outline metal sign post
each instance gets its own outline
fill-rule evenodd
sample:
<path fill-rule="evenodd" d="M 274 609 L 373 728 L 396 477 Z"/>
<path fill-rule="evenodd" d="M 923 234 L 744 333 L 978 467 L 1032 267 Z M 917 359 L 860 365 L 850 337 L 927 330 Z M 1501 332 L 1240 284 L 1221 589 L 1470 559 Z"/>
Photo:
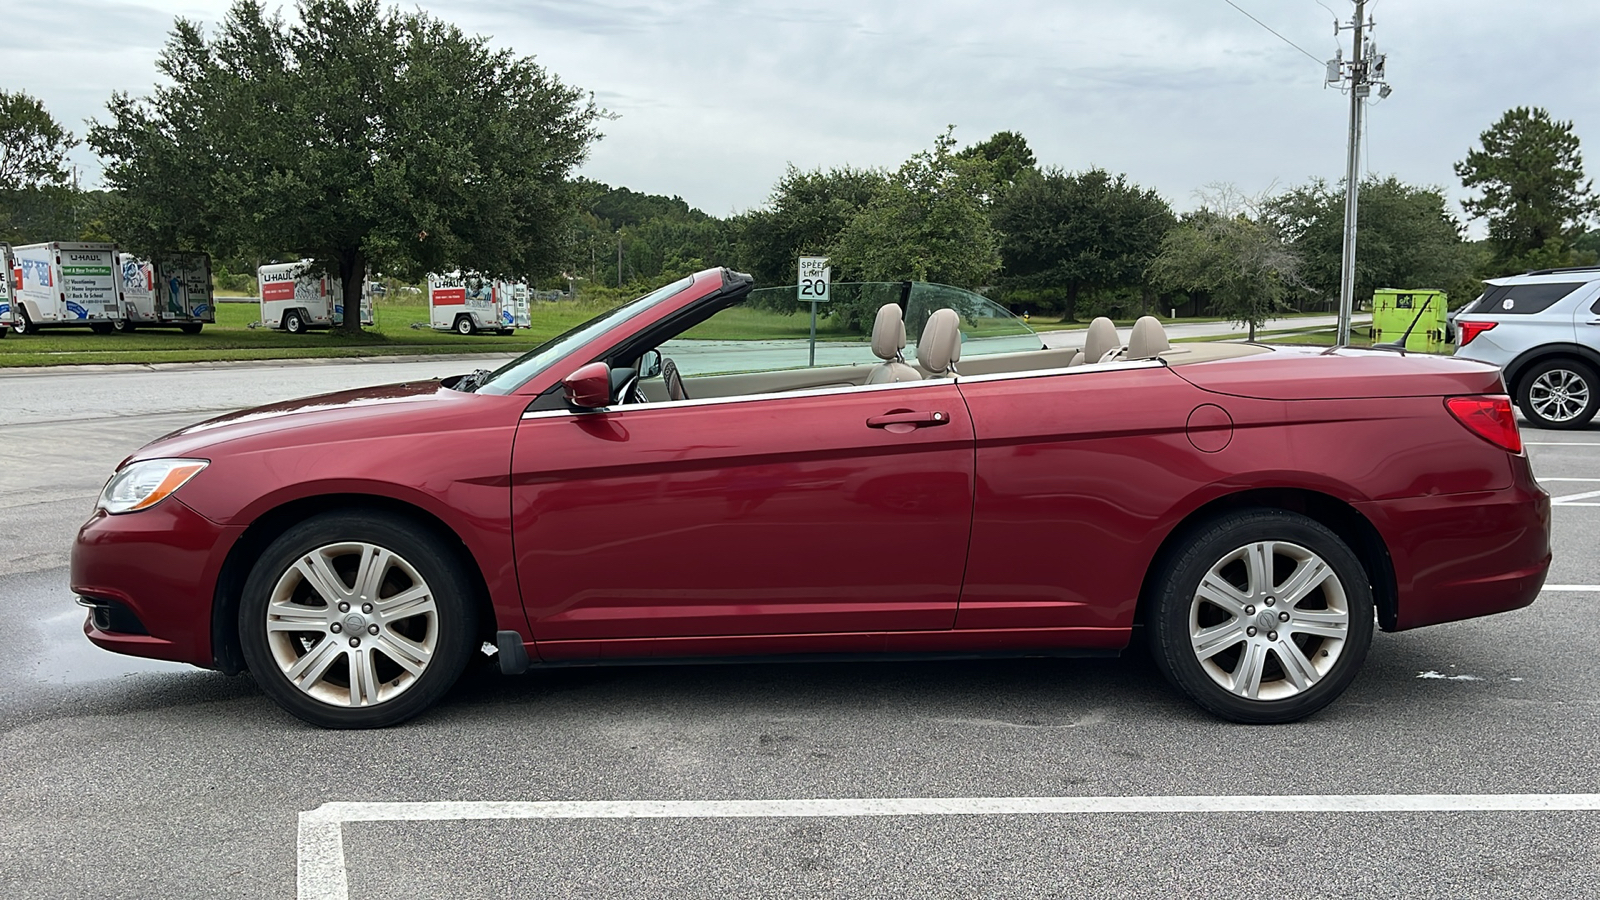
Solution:
<path fill-rule="evenodd" d="M 810 321 L 809 366 L 815 366 L 815 353 L 818 304 L 830 301 L 831 273 L 827 257 L 800 257 L 798 269 L 798 299 L 802 302 L 810 302 Z"/>

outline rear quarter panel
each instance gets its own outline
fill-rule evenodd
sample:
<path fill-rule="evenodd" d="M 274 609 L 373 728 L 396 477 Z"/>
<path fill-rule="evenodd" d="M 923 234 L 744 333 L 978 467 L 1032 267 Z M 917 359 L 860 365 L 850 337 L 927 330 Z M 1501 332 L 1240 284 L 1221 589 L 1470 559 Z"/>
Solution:
<path fill-rule="evenodd" d="M 1266 400 L 1222 395 L 1200 389 L 1166 368 L 1085 370 L 1051 376 L 963 382 L 978 439 L 974 528 L 958 628 L 1056 628 L 1109 629 L 1124 636 L 1132 624 L 1144 578 L 1163 543 L 1184 521 L 1210 502 L 1253 488 L 1287 488 L 1319 492 L 1354 506 L 1381 500 L 1494 492 L 1512 485 L 1508 454 L 1469 433 L 1449 418 L 1440 396 L 1318 400 Z M 1187 423 L 1192 412 L 1203 404 L 1224 408 L 1234 425 L 1223 449 L 1205 453 L 1190 440 Z"/>

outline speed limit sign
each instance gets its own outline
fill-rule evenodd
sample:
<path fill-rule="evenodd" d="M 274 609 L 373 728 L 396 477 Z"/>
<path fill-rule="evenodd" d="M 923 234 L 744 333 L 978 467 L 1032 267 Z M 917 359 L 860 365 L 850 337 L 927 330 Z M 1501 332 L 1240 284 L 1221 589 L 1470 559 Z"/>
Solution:
<path fill-rule="evenodd" d="M 830 285 L 831 271 L 828 265 L 828 257 L 800 257 L 799 261 L 798 274 L 798 299 L 802 302 L 828 302 L 830 298 Z"/>

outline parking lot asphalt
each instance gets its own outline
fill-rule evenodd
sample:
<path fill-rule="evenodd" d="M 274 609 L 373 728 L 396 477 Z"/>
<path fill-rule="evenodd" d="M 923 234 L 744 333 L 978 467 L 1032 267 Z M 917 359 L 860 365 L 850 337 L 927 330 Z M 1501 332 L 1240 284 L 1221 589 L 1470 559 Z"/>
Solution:
<path fill-rule="evenodd" d="M 1105 660 L 702 666 L 558 671 L 514 678 L 476 670 L 435 711 L 404 727 L 375 732 L 315 731 L 278 710 L 249 680 L 103 653 L 88 645 L 66 587 L 65 550 L 112 464 L 139 444 L 196 417 L 187 411 L 0 425 L 0 622 L 8 635 L 0 666 L 0 897 L 326 897 L 338 885 L 351 897 L 1112 897 L 1171 896 L 1588 897 L 1600 870 L 1599 812 L 1435 808 L 1403 812 L 1221 811 L 1206 798 L 1344 795 L 1535 795 L 1558 800 L 1600 792 L 1599 564 L 1600 518 L 1600 483 L 1600 425 L 1578 432 L 1523 431 L 1538 477 L 1557 499 L 1552 587 L 1528 610 L 1376 638 L 1364 672 L 1343 699 L 1310 720 L 1282 727 L 1240 727 L 1211 719 L 1171 691 L 1142 652 Z M 989 798 L 1194 798 L 1199 811 L 861 816 L 822 813 L 808 817 L 510 818 L 350 821 L 339 826 L 338 880 L 307 878 L 304 863 L 328 849 L 301 826 L 327 803 Z"/>

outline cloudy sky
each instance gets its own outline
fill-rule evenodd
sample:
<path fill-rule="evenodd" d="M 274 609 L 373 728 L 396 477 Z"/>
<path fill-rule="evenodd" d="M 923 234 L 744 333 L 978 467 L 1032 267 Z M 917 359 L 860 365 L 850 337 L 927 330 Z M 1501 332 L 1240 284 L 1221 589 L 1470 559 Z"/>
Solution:
<path fill-rule="evenodd" d="M 896 166 L 952 123 L 962 145 L 1004 129 L 1022 132 L 1041 163 L 1073 170 L 1098 165 L 1159 190 L 1180 209 L 1193 207 L 1197 187 L 1228 182 L 1251 194 L 1343 174 L 1348 107 L 1342 94 L 1322 87 L 1323 60 L 1335 54 L 1334 19 L 1350 17 L 1351 0 L 1233 0 L 1308 53 L 1286 44 L 1223 0 L 790 0 L 423 0 L 429 12 L 537 60 L 616 114 L 581 172 L 592 179 L 675 196 L 721 216 L 762 204 L 785 167 Z M 1363 170 L 1462 192 L 1451 166 L 1507 108 L 1535 104 L 1576 125 L 1592 174 L 1600 173 L 1600 5 L 1596 0 L 1379 0 L 1369 5 L 1395 94 L 1369 109 Z M 215 22 L 227 4 L 210 0 L 9 0 L 6 27 L 0 30 L 0 87 L 29 91 L 78 134 L 114 90 L 147 94 L 156 76 L 152 63 L 176 15 Z M 93 154 L 80 148 L 76 156 L 90 185 L 99 173 Z"/>

